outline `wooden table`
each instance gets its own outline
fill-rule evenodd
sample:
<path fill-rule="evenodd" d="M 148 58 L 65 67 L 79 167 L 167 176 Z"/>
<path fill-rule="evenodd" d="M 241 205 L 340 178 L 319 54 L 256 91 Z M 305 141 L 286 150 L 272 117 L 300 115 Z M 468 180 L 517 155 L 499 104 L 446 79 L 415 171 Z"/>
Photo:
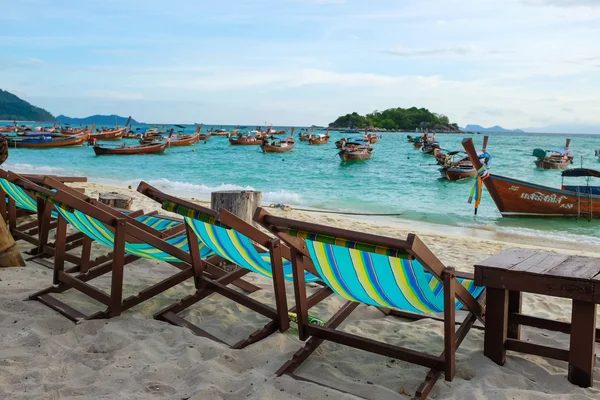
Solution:
<path fill-rule="evenodd" d="M 498 364 L 503 365 L 506 360 L 506 350 L 514 351 L 568 361 L 568 380 L 574 384 L 584 387 L 593 386 L 593 369 L 595 362 L 595 341 L 600 335 L 600 330 L 596 328 L 596 304 L 600 302 L 600 258 L 573 256 L 519 249 L 507 249 L 475 265 L 475 285 L 487 287 L 486 323 L 485 327 L 484 354 Z M 521 292 L 539 294 L 572 299 L 572 314 L 571 323 L 561 322 L 525 315 L 521 311 Z M 561 349 L 520 341 L 520 325 L 523 325 L 570 334 L 570 350 Z"/>

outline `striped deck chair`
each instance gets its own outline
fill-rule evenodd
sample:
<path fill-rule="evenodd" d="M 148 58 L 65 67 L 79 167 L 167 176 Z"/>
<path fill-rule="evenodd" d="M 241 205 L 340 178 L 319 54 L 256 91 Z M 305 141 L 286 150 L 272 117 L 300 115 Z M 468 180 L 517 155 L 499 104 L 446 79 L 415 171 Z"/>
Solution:
<path fill-rule="evenodd" d="M 270 215 L 266 210 L 259 208 L 255 214 L 254 219 L 289 245 L 291 249 L 299 333 L 300 340 L 311 339 L 276 374 L 285 374 L 304 380 L 294 373 L 309 356 L 325 340 L 431 368 L 428 375 L 416 392 L 415 398 L 425 399 L 442 372 L 448 382 L 455 377 L 455 352 L 477 319 L 483 321 L 483 288 L 474 286 L 472 280 L 459 278 L 453 268 L 445 267 L 416 235 L 410 234 L 405 241 L 292 220 Z M 438 356 L 407 349 L 340 331 L 336 329 L 349 315 L 360 304 L 401 312 L 403 317 L 413 313 L 423 314 L 444 313 L 444 352 Z M 305 276 L 307 271 L 320 278 L 334 292 L 348 301 L 324 326 L 310 324 L 306 308 Z M 457 309 L 464 309 L 468 311 L 466 318 L 455 331 L 455 314 Z"/>
<path fill-rule="evenodd" d="M 37 247 L 30 251 L 29 254 L 36 255 L 40 247 L 47 246 L 52 246 L 52 243 L 48 243 L 48 235 L 50 230 L 56 228 L 56 222 L 50 221 L 58 215 L 51 209 L 45 214 L 45 202 L 36 198 L 35 196 L 21 186 L 23 176 L 10 172 L 0 170 L 0 204 L 5 205 L 0 211 L 6 217 L 11 233 L 15 239 L 23 240 Z M 82 245 L 82 241 L 83 235 L 71 235 L 67 240 L 69 249 L 73 249 Z M 72 177 L 54 177 L 55 179 L 70 182 L 85 182 L 87 178 Z M 26 182 L 41 182 L 43 177 L 30 175 Z M 28 219 L 24 222 L 19 221 L 25 216 L 38 216 L 33 220 Z M 47 220 L 45 226 L 43 214 L 47 216 Z"/>
<path fill-rule="evenodd" d="M 172 236 L 167 237 L 140 221 L 100 203 L 96 203 L 91 200 L 87 201 L 72 193 L 60 190 L 54 191 L 39 186 L 32 188 L 35 194 L 53 205 L 58 214 L 56 243 L 54 261 L 53 285 L 30 296 L 30 299 L 39 301 L 76 322 L 85 319 L 109 318 L 119 315 L 124 311 L 191 278 L 198 284 L 197 274 L 191 263 L 187 236 L 184 231 L 178 230 Z M 93 267 L 83 273 L 72 274 L 65 270 L 65 238 L 68 224 L 93 240 L 112 249 L 111 259 L 105 263 Z M 178 272 L 130 297 L 123 299 L 123 277 L 125 265 L 140 258 L 162 261 L 177 268 Z M 105 310 L 86 316 L 52 295 L 64 292 L 70 289 L 74 289 L 105 305 Z M 90 281 L 109 272 L 111 273 L 111 288 L 109 294 L 91 285 Z M 202 257 L 209 257 L 213 255 L 210 250 L 197 243 L 192 248 Z"/>
<path fill-rule="evenodd" d="M 284 332 L 289 328 L 290 317 L 294 316 L 295 308 L 288 310 L 285 287 L 285 280 L 293 281 L 289 249 L 280 243 L 279 239 L 270 236 L 225 210 L 219 213 L 196 204 L 166 194 L 142 181 L 137 190 L 162 204 L 163 209 L 182 215 L 188 228 L 188 241 L 201 243 L 223 259 L 240 267 L 231 273 L 241 276 L 251 272 L 258 274 L 273 281 L 275 304 L 275 309 L 229 288 L 222 282 L 202 276 L 201 288 L 194 294 L 157 313 L 155 317 L 175 325 L 188 327 L 197 335 L 210 338 L 221 343 L 228 344 L 179 316 L 178 314 L 210 295 L 216 293 L 224 296 L 272 320 L 269 323 L 246 338 L 230 347 L 240 349 L 258 341 L 277 331 Z M 310 308 L 333 293 L 329 288 L 324 287 L 317 290 L 307 300 Z M 320 279 L 308 272 L 304 278 L 306 282 L 320 283 Z M 202 271 L 203 265 L 202 260 L 192 252 L 193 263 Z M 262 246 L 265 250 L 258 247 L 254 243 Z"/>

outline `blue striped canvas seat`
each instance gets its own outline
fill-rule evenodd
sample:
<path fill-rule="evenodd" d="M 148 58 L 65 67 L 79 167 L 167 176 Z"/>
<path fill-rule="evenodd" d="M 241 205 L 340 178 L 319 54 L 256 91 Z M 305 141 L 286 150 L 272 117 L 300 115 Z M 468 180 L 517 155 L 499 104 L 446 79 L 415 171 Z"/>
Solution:
<path fill-rule="evenodd" d="M 405 258 L 400 254 L 393 255 L 383 254 L 317 241 L 298 235 L 304 239 L 315 267 L 325 283 L 337 294 L 348 300 L 385 308 L 398 309 L 416 313 L 442 312 L 444 308 L 443 301 L 443 284 L 431 274 L 426 272 L 423 267 L 418 261 Z M 474 286 L 473 281 L 458 278 L 458 281 L 476 298 L 485 288 Z M 462 304 L 456 299 L 456 309 L 462 308 Z"/>
<path fill-rule="evenodd" d="M 237 265 L 264 276 L 270 278 L 272 277 L 272 269 L 270 255 L 268 252 L 258 252 L 248 237 L 232 229 L 225 228 L 193 218 L 188 217 L 184 217 L 185 221 L 192 229 L 201 241 L 215 253 L 221 257 Z M 292 268 L 291 261 L 282 260 L 285 280 L 293 281 Z M 305 272 L 305 282 L 317 282 L 322 280 L 308 272 Z"/>
<path fill-rule="evenodd" d="M 67 210 L 61 206 L 56 208 L 69 224 L 70 224 L 78 230 L 99 243 L 112 248 L 114 245 L 114 234 L 103 224 L 97 220 L 77 210 Z M 145 243 L 133 243 L 125 242 L 125 251 L 130 254 L 143 258 L 168 262 L 182 262 L 179 259 L 163 251 Z M 165 242 L 186 252 L 189 252 L 189 246 L 186 233 L 172 238 L 165 239 Z M 170 220 L 166 220 L 156 217 L 147 216 L 137 217 L 144 223 L 150 226 L 151 223 L 159 224 L 159 220 L 168 221 L 168 226 L 173 223 L 178 224 L 179 222 Z M 199 241 L 200 254 L 203 259 L 214 254 Z"/>

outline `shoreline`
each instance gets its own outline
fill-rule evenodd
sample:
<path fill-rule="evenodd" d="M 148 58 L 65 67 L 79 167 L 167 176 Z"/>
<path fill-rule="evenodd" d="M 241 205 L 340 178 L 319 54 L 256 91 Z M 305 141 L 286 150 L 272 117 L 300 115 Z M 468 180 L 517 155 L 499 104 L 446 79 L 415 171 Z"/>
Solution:
<path fill-rule="evenodd" d="M 494 225 L 468 226 L 447 224 L 408 218 L 401 216 L 393 216 L 345 215 L 336 213 L 337 211 L 360 212 L 360 210 L 342 209 L 332 209 L 326 210 L 301 203 L 294 204 L 294 200 L 289 201 L 263 201 L 262 206 L 271 210 L 277 210 L 268 206 L 272 204 L 283 204 L 291 209 L 291 213 L 286 211 L 286 215 L 295 215 L 300 219 L 309 219 L 330 221 L 334 224 L 349 225 L 360 223 L 378 226 L 381 232 L 381 227 L 391 227 L 394 231 L 411 232 L 422 235 L 441 236 L 454 239 L 459 244 L 471 240 L 497 242 L 513 246 L 537 248 L 549 250 L 557 249 L 567 251 L 575 251 L 588 253 L 599 253 L 600 245 L 578 241 L 576 237 L 569 239 L 552 236 L 558 232 L 551 231 L 546 235 L 536 235 L 537 230 L 542 233 L 547 231 L 532 228 L 532 233 L 502 232 L 502 227 Z M 135 192 L 138 181 L 134 183 L 129 180 L 119 184 L 110 178 L 88 176 L 88 185 L 94 185 L 98 187 L 97 191 L 126 191 L 130 194 Z M 200 193 L 194 196 L 190 191 L 167 188 L 155 183 L 158 188 L 170 194 L 202 203 L 210 208 L 210 193 Z M 38 173 L 54 175 L 69 175 L 84 176 L 83 174 L 49 170 L 43 171 L 19 171 L 19 168 L 10 168 L 17 172 L 30 173 Z M 310 213 L 296 208 L 311 209 Z"/>
<path fill-rule="evenodd" d="M 472 262 L 480 261 L 488 256 L 505 248 L 514 247 L 521 247 L 539 250 L 584 255 L 595 255 L 600 251 L 600 247 L 592 244 L 584 244 L 571 241 L 501 232 L 471 227 L 447 225 L 406 219 L 399 217 L 344 215 L 335 213 L 336 210 L 324 210 L 306 206 L 300 206 L 311 211 L 296 210 L 294 206 L 289 206 L 285 209 L 277 207 L 270 207 L 268 202 L 261 205 L 271 213 L 289 218 L 378 234 L 397 237 L 405 237 L 409 233 L 414 233 L 426 239 L 427 243 L 433 247 L 453 246 L 454 250 L 460 251 L 464 246 L 466 250 L 473 250 L 479 246 L 482 258 Z M 92 197 L 97 197 L 97 193 L 103 191 L 117 191 L 134 197 L 133 208 L 140 208 L 147 212 L 154 210 L 158 210 L 163 213 L 168 213 L 161 209 L 159 204 L 138 193 L 133 186 L 129 188 L 95 181 L 92 177 L 88 183 L 73 185 L 85 188 L 88 195 Z M 191 197 L 183 195 L 182 198 L 210 207 L 210 198 L 206 196 Z M 472 268 L 473 263 L 462 267 Z M 168 194 L 179 196 L 176 192 Z"/>

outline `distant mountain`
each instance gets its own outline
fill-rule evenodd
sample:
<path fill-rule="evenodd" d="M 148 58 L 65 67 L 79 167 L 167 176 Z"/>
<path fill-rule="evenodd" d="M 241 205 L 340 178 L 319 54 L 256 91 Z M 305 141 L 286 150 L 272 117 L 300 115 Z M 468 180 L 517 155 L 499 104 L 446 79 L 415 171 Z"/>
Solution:
<path fill-rule="evenodd" d="M 600 125 L 582 124 L 573 123 L 571 124 L 558 124 L 541 127 L 533 127 L 523 129 L 527 132 L 538 133 L 554 133 L 575 134 L 579 133 L 584 134 L 600 134 Z"/>
<path fill-rule="evenodd" d="M 468 125 L 464 128 L 461 128 L 461 130 L 469 132 L 485 132 L 508 133 L 524 133 L 524 131 L 519 129 L 514 129 L 512 130 L 503 128 L 497 125 L 492 127 L 486 128 L 483 127 L 479 125 Z"/>
<path fill-rule="evenodd" d="M 34 106 L 11 93 L 0 89 L 0 120 L 48 122 L 54 122 L 54 116 L 44 109 Z"/>
<path fill-rule="evenodd" d="M 72 118 L 62 115 L 60 115 L 55 119 L 62 124 L 79 125 L 90 124 L 94 123 L 99 126 L 126 125 L 128 118 L 115 115 L 93 115 L 88 117 L 82 118 Z M 130 124 L 135 125 L 139 124 L 138 122 L 131 118 Z"/>

